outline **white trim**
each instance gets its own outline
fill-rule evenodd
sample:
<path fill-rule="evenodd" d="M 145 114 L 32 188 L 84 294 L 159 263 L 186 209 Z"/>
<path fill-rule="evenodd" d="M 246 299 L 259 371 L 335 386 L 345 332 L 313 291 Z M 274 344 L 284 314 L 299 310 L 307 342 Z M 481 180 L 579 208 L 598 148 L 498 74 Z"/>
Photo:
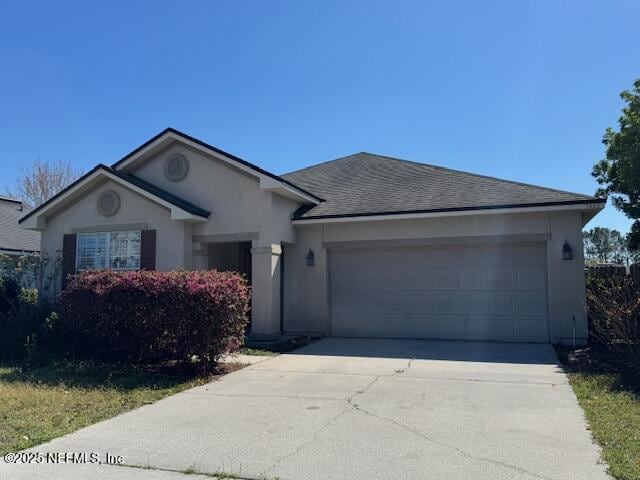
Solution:
<path fill-rule="evenodd" d="M 303 192 L 291 185 L 277 180 L 265 175 L 260 178 L 260 188 L 263 190 L 269 190 L 291 199 L 300 201 L 300 197 L 307 202 L 312 203 L 316 205 L 321 203 L 313 197 Z"/>
<path fill-rule="evenodd" d="M 83 187 L 88 191 L 91 187 L 90 183 L 95 183 L 100 177 L 104 177 L 115 182 L 124 187 L 170 210 L 171 219 L 175 220 L 201 222 L 205 222 L 207 218 L 192 214 L 137 186 L 126 181 L 106 170 L 99 168 L 82 181 L 53 200 L 39 211 L 35 213 L 21 224 L 22 228 L 33 230 L 43 230 L 46 226 L 46 215 L 54 208 L 72 197 Z"/>
<path fill-rule="evenodd" d="M 173 132 L 168 131 L 156 139 L 155 141 L 141 149 L 121 163 L 115 166 L 114 169 L 120 171 L 143 161 L 145 156 L 162 148 L 171 141 L 181 143 L 191 148 L 204 153 L 230 165 L 239 170 L 259 180 L 261 189 L 273 191 L 279 194 L 296 200 L 319 205 L 320 201 L 312 196 L 291 185 L 264 174 L 242 163 Z"/>
<path fill-rule="evenodd" d="M 292 224 L 296 225 L 340 223 L 391 220 L 398 220 L 466 216 L 517 213 L 525 213 L 576 210 L 578 211 L 591 210 L 599 211 L 603 209 L 605 205 L 604 203 L 591 203 L 587 204 L 576 204 L 530 207 L 500 208 L 456 211 L 394 214 L 364 215 L 360 216 L 329 218 L 316 218 L 292 220 Z"/>

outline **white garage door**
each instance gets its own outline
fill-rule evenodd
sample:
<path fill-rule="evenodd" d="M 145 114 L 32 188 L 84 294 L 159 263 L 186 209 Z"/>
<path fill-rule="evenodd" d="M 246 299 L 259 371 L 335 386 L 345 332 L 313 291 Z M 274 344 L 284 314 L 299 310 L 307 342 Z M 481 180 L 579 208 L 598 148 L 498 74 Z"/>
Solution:
<path fill-rule="evenodd" d="M 456 246 L 335 251 L 330 251 L 331 309 L 331 334 L 337 336 L 420 338 L 464 339 L 547 342 L 546 258 L 545 244 L 528 244 Z"/>

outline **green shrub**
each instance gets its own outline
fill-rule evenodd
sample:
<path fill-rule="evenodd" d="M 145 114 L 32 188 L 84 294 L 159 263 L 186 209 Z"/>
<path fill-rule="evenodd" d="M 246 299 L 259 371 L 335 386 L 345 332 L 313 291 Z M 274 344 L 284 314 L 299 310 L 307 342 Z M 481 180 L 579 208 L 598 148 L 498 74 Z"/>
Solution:
<path fill-rule="evenodd" d="M 155 363 L 192 363 L 204 369 L 212 368 L 218 356 L 241 345 L 247 323 L 250 293 L 244 278 L 235 273 L 214 271 L 188 272 L 184 271 L 172 272 L 141 271 L 117 272 L 107 270 L 85 272 L 72 278 L 60 299 L 60 333 L 68 343 L 69 353 L 79 358 L 114 363 L 150 364 Z"/>
<path fill-rule="evenodd" d="M 0 360 L 14 360 L 23 358 L 29 353 L 33 356 L 38 346 L 38 339 L 47 337 L 45 320 L 49 312 L 49 307 L 38 303 L 37 291 L 33 289 L 23 289 L 15 279 L 8 277 L 0 278 Z"/>
<path fill-rule="evenodd" d="M 12 277 L 0 277 L 0 315 L 4 314 L 8 314 L 14 310 L 19 305 L 21 297 L 21 287 L 17 280 Z"/>

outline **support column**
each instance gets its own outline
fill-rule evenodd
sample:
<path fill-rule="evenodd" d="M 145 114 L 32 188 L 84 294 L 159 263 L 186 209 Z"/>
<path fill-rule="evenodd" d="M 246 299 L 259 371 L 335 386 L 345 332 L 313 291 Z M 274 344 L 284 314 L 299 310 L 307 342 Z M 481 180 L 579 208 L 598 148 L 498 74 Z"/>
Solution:
<path fill-rule="evenodd" d="M 282 249 L 281 244 L 271 244 L 267 246 L 255 246 L 251 249 L 252 259 L 252 286 L 251 339 L 257 341 L 266 341 L 278 339 L 281 335 L 280 324 L 280 265 Z"/>
<path fill-rule="evenodd" d="M 191 270 L 206 270 L 209 268 L 208 247 L 207 243 L 196 242 L 192 242 L 192 257 Z"/>

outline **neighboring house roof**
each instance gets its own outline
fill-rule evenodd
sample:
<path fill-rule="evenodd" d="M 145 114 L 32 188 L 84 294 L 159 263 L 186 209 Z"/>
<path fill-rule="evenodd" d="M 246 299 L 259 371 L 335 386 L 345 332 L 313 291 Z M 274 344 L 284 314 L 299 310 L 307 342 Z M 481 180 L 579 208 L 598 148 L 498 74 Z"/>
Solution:
<path fill-rule="evenodd" d="M 362 152 L 282 175 L 285 179 L 326 200 L 318 205 L 301 207 L 294 216 L 294 220 L 414 213 L 421 213 L 507 208 L 600 203 L 606 201 L 591 196 L 542 187 L 454 170 L 442 167 L 403 160 L 369 153 Z"/>
<path fill-rule="evenodd" d="M 31 217 L 54 206 L 76 190 L 89 182 L 94 181 L 101 175 L 114 180 L 118 180 L 126 185 L 129 185 L 144 192 L 164 204 L 173 206 L 186 213 L 198 217 L 207 218 L 211 213 L 171 193 L 133 175 L 117 171 L 112 168 L 105 165 L 99 164 L 80 178 L 46 202 L 20 218 L 19 223 L 23 223 Z"/>
<path fill-rule="evenodd" d="M 40 233 L 23 229 L 19 227 L 19 219 L 24 215 L 33 209 L 20 201 L 6 197 L 0 197 L 0 252 L 10 253 L 31 252 L 38 252 L 40 249 Z"/>

